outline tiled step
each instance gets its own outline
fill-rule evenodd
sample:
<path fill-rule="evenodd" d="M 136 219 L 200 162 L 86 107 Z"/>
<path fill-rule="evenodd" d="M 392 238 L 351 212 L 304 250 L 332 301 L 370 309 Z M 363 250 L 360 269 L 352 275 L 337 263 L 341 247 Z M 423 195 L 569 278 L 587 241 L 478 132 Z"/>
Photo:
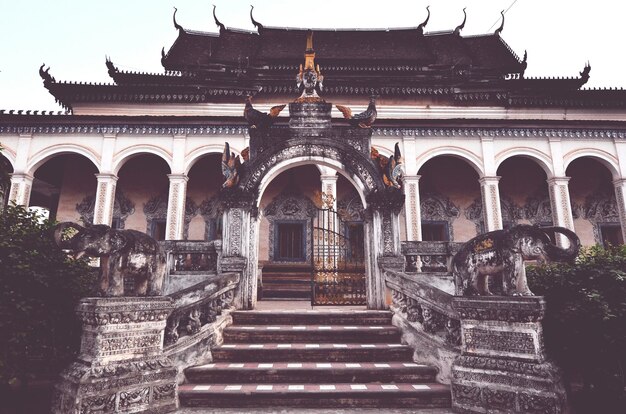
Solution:
<path fill-rule="evenodd" d="M 449 387 L 435 383 L 406 383 L 384 384 L 331 383 L 315 384 L 310 383 L 292 384 L 273 383 L 253 384 L 234 384 L 187 384 L 179 386 L 179 397 L 182 405 L 187 406 L 224 407 L 279 407 L 283 406 L 296 407 L 408 407 L 415 408 L 450 407 L 450 394 Z"/>
<path fill-rule="evenodd" d="M 276 342 L 283 343 L 298 343 L 329 342 L 334 343 L 338 341 L 352 343 L 356 342 L 371 343 L 389 343 L 400 342 L 401 336 L 399 331 L 395 326 L 374 325 L 370 326 L 348 325 L 235 325 L 224 330 L 224 341 L 228 343 Z"/>
<path fill-rule="evenodd" d="M 373 343 L 369 344 L 347 343 L 296 343 L 292 344 L 282 343 L 265 343 L 249 344 L 225 344 L 212 351 L 214 361 L 261 362 L 286 362 L 295 361 L 308 362 L 322 361 L 335 362 L 346 362 L 411 361 L 413 352 L 410 347 L 396 343 Z"/>
<path fill-rule="evenodd" d="M 316 310 L 302 311 L 236 311 L 232 313 L 235 326 L 236 325 L 340 325 L 344 324 L 349 325 L 391 325 L 392 313 L 385 310 L 345 310 L 341 309 L 332 311 L 320 311 Z"/>
<path fill-rule="evenodd" d="M 217 362 L 185 369 L 185 376 L 189 382 L 206 384 L 215 383 L 306 383 L 320 381 L 335 383 L 416 383 L 434 382 L 437 369 L 433 367 L 409 362 L 280 362 L 262 363 L 252 362 L 244 363 L 222 362 Z"/>

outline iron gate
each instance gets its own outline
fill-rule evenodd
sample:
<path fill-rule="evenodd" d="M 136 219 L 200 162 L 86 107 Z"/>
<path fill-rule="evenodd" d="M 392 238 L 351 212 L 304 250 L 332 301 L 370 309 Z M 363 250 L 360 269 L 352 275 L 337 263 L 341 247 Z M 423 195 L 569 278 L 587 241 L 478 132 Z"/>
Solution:
<path fill-rule="evenodd" d="M 312 255 L 312 290 L 311 301 L 312 305 L 366 305 L 366 290 L 363 234 L 363 223 L 354 223 L 344 222 L 336 211 L 332 209 L 318 209 L 317 214 L 312 219 L 312 232 L 311 237 Z"/>

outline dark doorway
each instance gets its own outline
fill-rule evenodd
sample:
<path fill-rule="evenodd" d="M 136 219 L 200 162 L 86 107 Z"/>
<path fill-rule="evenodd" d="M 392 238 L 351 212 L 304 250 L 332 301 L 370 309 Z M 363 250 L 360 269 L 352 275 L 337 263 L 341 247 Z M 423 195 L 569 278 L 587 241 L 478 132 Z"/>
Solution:
<path fill-rule="evenodd" d="M 300 262 L 306 260 L 304 237 L 304 230 L 305 222 L 278 222 L 276 225 L 276 233 L 278 236 L 276 239 L 276 254 L 275 258 L 280 261 L 296 261 Z"/>

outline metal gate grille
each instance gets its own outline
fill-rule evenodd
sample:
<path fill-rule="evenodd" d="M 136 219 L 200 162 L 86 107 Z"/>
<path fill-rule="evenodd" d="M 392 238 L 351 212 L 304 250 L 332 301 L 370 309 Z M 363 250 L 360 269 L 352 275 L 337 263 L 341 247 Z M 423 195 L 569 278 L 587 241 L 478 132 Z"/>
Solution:
<path fill-rule="evenodd" d="M 343 222 L 337 212 L 331 209 L 318 209 L 317 214 L 312 220 L 312 266 L 313 270 L 312 279 L 312 305 L 364 305 L 366 301 L 366 290 L 363 241 L 362 237 L 355 237 L 347 223 Z"/>

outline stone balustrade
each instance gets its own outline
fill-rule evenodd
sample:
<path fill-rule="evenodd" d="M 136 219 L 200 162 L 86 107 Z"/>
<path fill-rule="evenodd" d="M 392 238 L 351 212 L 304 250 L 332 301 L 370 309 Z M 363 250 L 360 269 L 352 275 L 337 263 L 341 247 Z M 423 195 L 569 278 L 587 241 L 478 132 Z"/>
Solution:
<path fill-rule="evenodd" d="M 410 273 L 417 272 L 450 272 L 451 259 L 464 243 L 450 242 L 426 241 L 403 241 L 401 248 L 402 253 L 405 257 L 406 261 L 406 272 Z"/>

